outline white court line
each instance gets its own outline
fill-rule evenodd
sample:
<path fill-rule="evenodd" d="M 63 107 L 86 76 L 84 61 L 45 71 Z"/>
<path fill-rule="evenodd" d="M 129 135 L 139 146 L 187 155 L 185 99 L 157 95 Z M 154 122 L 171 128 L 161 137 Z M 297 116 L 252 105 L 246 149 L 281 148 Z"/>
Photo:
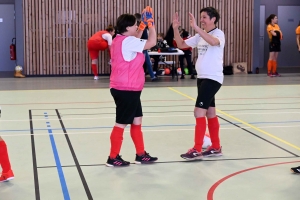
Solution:
<path fill-rule="evenodd" d="M 231 115 L 257 115 L 280 114 L 299 114 L 300 112 L 271 112 L 269 113 L 231 113 Z M 168 117 L 166 118 L 175 117 L 194 117 L 193 114 L 187 114 L 189 115 L 161 115 L 157 116 L 157 115 L 152 116 L 148 115 L 147 116 L 143 116 L 143 118 L 163 118 Z M 110 116 L 112 117 L 105 117 L 87 118 L 66 118 L 62 117 L 63 122 L 64 121 L 69 120 L 91 120 L 96 119 L 94 120 L 101 119 L 111 119 L 116 117 L 114 116 Z M 30 119 L 25 119 L 23 120 L 2 120 L 0 121 L 7 122 L 19 122 L 24 121 L 28 122 L 29 120 Z M 45 121 L 44 117 L 43 119 L 32 119 L 32 121 Z M 58 118 L 56 119 L 47 119 L 51 121 L 58 120 Z M 219 114 L 218 115 L 222 116 L 225 114 Z M 192 113 L 192 111 L 190 112 Z"/>
<path fill-rule="evenodd" d="M 191 117 L 195 118 L 194 117 L 191 113 L 191 115 L 165 115 L 161 116 L 163 115 L 155 116 L 143 116 L 143 118 L 162 118 L 169 117 L 167 118 L 172 117 Z M 108 119 L 115 118 L 115 116 L 111 116 L 113 117 L 106 117 L 90 118 L 62 118 L 62 121 L 69 120 L 83 120 L 100 119 Z M 28 119 L 24 119 L 26 120 L 0 120 L 4 122 L 6 121 L 7 122 L 14 122 L 27 121 L 27 122 L 31 120 Z M 45 121 L 44 117 L 43 119 L 33 119 L 30 121 Z M 58 118 L 54 119 L 47 119 L 50 121 L 59 120 Z"/>
<path fill-rule="evenodd" d="M 194 131 L 194 127 L 190 129 L 150 129 L 144 129 L 143 132 L 162 132 L 187 131 Z M 110 131 L 105 131 L 100 132 L 71 132 L 65 133 L 63 132 L 53 133 L 53 135 L 62 135 L 66 134 L 71 135 L 90 134 L 110 134 Z M 265 129 L 272 128 L 289 128 L 300 127 L 300 125 L 295 125 L 297 126 L 262 126 L 257 128 L 267 128 Z M 247 126 L 243 127 L 242 126 L 239 128 L 240 127 L 220 128 L 222 130 L 233 130 L 242 128 L 245 129 L 252 129 L 252 128 Z M 0 136 L 5 137 L 10 137 L 27 136 L 31 136 L 31 134 L 22 134 L 4 135 L 3 134 Z M 46 133 L 35 133 L 34 136 L 47 136 L 50 134 Z M 125 129 L 124 133 L 128 133 L 130 132 Z M 111 129 L 110 127 L 109 129 Z"/>

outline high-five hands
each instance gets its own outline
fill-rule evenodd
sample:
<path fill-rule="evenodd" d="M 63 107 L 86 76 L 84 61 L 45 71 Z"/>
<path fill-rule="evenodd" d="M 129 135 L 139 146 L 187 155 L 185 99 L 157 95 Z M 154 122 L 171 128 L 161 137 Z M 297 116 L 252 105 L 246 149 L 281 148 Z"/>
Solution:
<path fill-rule="evenodd" d="M 195 19 L 192 13 L 189 12 L 190 22 L 190 26 L 194 29 L 198 27 Z"/>
<path fill-rule="evenodd" d="M 143 23 L 148 25 L 148 26 L 150 29 L 153 25 L 154 27 L 154 20 L 153 16 L 154 18 L 153 9 L 149 6 L 147 6 L 142 12 L 142 21 Z"/>
<path fill-rule="evenodd" d="M 179 17 L 177 11 L 173 16 L 173 21 L 172 25 L 173 29 L 178 29 L 178 28 L 180 25 Z"/>

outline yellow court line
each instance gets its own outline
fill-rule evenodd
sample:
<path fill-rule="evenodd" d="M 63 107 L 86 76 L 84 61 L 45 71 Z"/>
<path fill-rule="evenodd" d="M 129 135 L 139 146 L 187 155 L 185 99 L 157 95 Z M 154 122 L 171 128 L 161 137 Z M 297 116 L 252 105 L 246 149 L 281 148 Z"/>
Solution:
<path fill-rule="evenodd" d="M 298 150 L 300 150 L 300 147 L 299 147 L 284 140 L 265 131 L 250 124 L 231 115 L 223 111 L 216 109 L 216 111 L 232 119 L 254 129 L 255 130 L 264 134 L 272 138 L 285 144 Z M 189 96 L 174 89 L 174 88 L 169 87 L 167 88 L 185 97 L 194 101 L 196 101 L 196 99 Z"/>

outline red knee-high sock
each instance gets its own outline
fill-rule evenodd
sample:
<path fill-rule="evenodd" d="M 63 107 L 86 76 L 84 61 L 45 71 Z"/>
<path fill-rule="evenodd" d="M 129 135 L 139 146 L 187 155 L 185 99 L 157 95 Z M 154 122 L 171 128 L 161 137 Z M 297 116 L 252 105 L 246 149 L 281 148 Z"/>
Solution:
<path fill-rule="evenodd" d="M 144 145 L 143 134 L 141 129 L 141 125 L 137 125 L 131 124 L 130 133 L 131 133 L 131 137 L 134 143 L 136 150 L 136 154 L 141 155 L 143 155 L 145 152 Z"/>
<path fill-rule="evenodd" d="M 272 73 L 278 72 L 277 71 L 277 63 L 274 59 L 272 63 Z"/>
<path fill-rule="evenodd" d="M 120 152 L 121 146 L 122 146 L 123 136 L 124 129 L 116 126 L 114 126 L 110 136 L 111 144 L 110 158 L 114 159 Z"/>
<path fill-rule="evenodd" d="M 98 76 L 97 65 L 98 64 L 92 64 L 91 66 L 93 74 L 95 75 L 93 76 Z"/>
<path fill-rule="evenodd" d="M 2 168 L 2 173 L 7 173 L 10 169 L 11 171 L 11 167 L 8 155 L 7 148 L 5 141 L 0 141 L 0 164 Z"/>
<path fill-rule="evenodd" d="M 272 68 L 273 64 L 272 60 L 268 60 L 267 66 L 268 70 L 268 73 L 272 73 Z"/>
<path fill-rule="evenodd" d="M 195 135 L 194 141 L 195 143 L 194 148 L 199 152 L 203 151 L 202 150 L 203 141 L 206 129 L 206 118 L 204 117 L 198 117 L 200 118 L 196 118 Z"/>
<path fill-rule="evenodd" d="M 220 147 L 220 144 L 219 131 L 220 126 L 217 115 L 216 117 L 208 119 L 208 129 L 209 131 L 212 144 L 212 148 L 217 149 L 221 148 Z"/>

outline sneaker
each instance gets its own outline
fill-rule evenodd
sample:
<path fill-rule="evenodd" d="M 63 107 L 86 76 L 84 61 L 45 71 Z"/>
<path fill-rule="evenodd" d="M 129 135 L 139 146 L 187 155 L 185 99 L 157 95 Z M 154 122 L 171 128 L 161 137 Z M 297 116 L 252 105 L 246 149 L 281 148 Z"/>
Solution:
<path fill-rule="evenodd" d="M 94 80 L 98 80 L 100 78 L 98 76 L 94 76 Z"/>
<path fill-rule="evenodd" d="M 130 162 L 124 161 L 121 157 L 120 155 L 117 155 L 115 159 L 111 159 L 109 156 L 106 164 L 106 166 L 111 167 L 118 167 L 129 166 L 130 164 Z"/>
<path fill-rule="evenodd" d="M 292 168 L 291 167 L 291 171 L 294 173 L 300 174 L 300 166 Z"/>
<path fill-rule="evenodd" d="M 282 76 L 277 72 L 276 72 L 272 74 L 274 75 L 272 76 L 278 77 Z"/>
<path fill-rule="evenodd" d="M 145 164 L 154 162 L 158 160 L 158 158 L 156 157 L 151 157 L 145 150 L 145 153 L 143 155 L 139 156 L 136 154 L 136 156 L 135 163 L 138 164 Z"/>
<path fill-rule="evenodd" d="M 158 77 L 154 76 L 156 77 L 152 78 L 151 79 L 152 83 L 153 82 L 158 80 Z"/>
<path fill-rule="evenodd" d="M 202 153 L 203 157 L 213 157 L 220 156 L 224 155 L 222 153 L 221 146 L 219 149 L 215 149 L 211 147 L 208 148 L 204 151 Z"/>
<path fill-rule="evenodd" d="M 0 182 L 4 182 L 14 179 L 14 174 L 12 170 L 10 170 L 6 173 L 2 173 L 2 175 L 0 177 Z"/>
<path fill-rule="evenodd" d="M 191 79 L 196 79 L 195 75 L 193 73 L 191 76 Z"/>
<path fill-rule="evenodd" d="M 272 73 L 267 73 L 267 76 L 272 77 L 273 76 Z"/>
<path fill-rule="evenodd" d="M 187 160 L 198 160 L 203 158 L 203 157 L 202 153 L 197 151 L 196 149 L 192 148 L 190 149 L 189 149 L 187 153 L 179 155 L 181 156 L 181 157 Z"/>
<path fill-rule="evenodd" d="M 180 79 L 185 79 L 185 76 L 183 75 L 182 74 Z"/>

